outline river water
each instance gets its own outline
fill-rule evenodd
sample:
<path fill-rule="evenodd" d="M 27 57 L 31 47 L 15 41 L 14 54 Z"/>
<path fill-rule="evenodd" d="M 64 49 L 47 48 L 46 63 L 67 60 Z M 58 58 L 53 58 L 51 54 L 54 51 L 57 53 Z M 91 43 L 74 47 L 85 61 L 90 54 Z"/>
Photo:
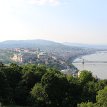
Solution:
<path fill-rule="evenodd" d="M 107 51 L 102 51 L 98 52 L 94 53 L 96 54 L 86 55 L 85 56 L 75 59 L 73 65 L 74 63 L 74 67 L 75 66 L 80 70 L 86 70 L 91 71 L 94 76 L 96 76 L 101 79 L 107 79 Z"/>

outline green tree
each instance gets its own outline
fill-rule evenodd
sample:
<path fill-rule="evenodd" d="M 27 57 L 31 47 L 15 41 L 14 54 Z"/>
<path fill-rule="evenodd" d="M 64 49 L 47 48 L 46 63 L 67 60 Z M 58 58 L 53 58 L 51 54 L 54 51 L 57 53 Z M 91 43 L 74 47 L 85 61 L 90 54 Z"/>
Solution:
<path fill-rule="evenodd" d="M 94 81 L 90 81 L 86 83 L 83 87 L 81 98 L 82 101 L 85 102 L 90 101 L 91 102 L 95 102 L 96 100 L 96 96 L 97 92 L 96 83 Z"/>
<path fill-rule="evenodd" d="M 14 89 L 16 88 L 18 84 L 21 80 L 22 75 L 21 71 L 21 67 L 15 64 L 11 64 L 11 65 L 4 68 L 4 71 L 5 75 L 10 87 Z"/>
<path fill-rule="evenodd" d="M 30 75 L 31 74 L 35 75 L 36 76 L 36 82 L 40 82 L 43 75 L 47 72 L 46 66 L 42 65 L 27 64 L 27 65 L 23 66 L 22 72 L 23 72 L 23 75 L 25 75 L 26 78 L 26 75 L 28 75 L 28 74 Z M 29 73 L 31 73 L 29 74 Z"/>
<path fill-rule="evenodd" d="M 10 92 L 9 93 L 10 89 L 5 75 L 3 71 L 0 70 L 0 102 L 3 103 L 9 103 L 9 100 L 11 100 L 10 98 L 10 94 L 9 96 Z"/>
<path fill-rule="evenodd" d="M 46 72 L 46 67 L 41 65 L 38 66 L 33 64 L 28 64 L 23 66 L 22 67 L 22 79 L 19 84 L 17 88 L 16 89 L 16 93 L 17 91 L 16 95 L 15 100 L 17 103 L 17 104 L 24 105 L 30 105 L 32 103 L 30 95 L 30 92 L 36 83 L 40 82 L 43 74 Z M 21 98 L 19 97 L 22 96 Z M 20 100 L 21 99 L 23 100 Z"/>
<path fill-rule="evenodd" d="M 78 104 L 78 107 L 95 107 L 93 103 L 91 102 L 87 102 L 89 103 L 84 103 Z"/>
<path fill-rule="evenodd" d="M 72 75 L 67 75 L 68 83 L 69 81 L 68 95 L 69 100 L 70 102 L 68 103 L 72 105 L 70 106 L 77 107 L 77 103 L 80 103 L 81 101 L 81 99 L 82 87 L 78 78 L 76 77 L 70 76 Z"/>
<path fill-rule="evenodd" d="M 91 72 L 86 70 L 85 70 L 81 71 L 81 72 L 79 76 L 80 81 L 84 84 L 90 81 L 94 80 L 94 79 Z"/>
<path fill-rule="evenodd" d="M 107 86 L 103 89 L 98 91 L 98 95 L 96 96 L 97 104 L 98 105 L 101 107 L 107 107 Z"/>
<path fill-rule="evenodd" d="M 96 85 L 96 91 L 98 91 L 104 89 L 105 86 L 107 86 L 107 80 L 98 80 L 97 84 Z"/>
<path fill-rule="evenodd" d="M 38 84 L 34 84 L 36 85 L 32 88 L 31 95 L 34 102 L 33 101 L 33 106 L 40 107 L 45 107 L 47 102 L 48 97 L 44 90 L 43 86 L 39 83 L 36 83 Z"/>
<path fill-rule="evenodd" d="M 16 105 L 27 106 L 31 104 L 29 100 L 30 97 L 28 89 L 27 89 L 25 85 L 24 87 L 22 83 L 18 83 L 20 84 L 16 87 L 14 97 L 14 102 Z"/>
<path fill-rule="evenodd" d="M 68 104 L 67 101 L 68 101 L 67 97 L 68 93 L 67 92 L 69 84 L 66 77 L 62 74 L 61 73 L 49 72 L 47 73 L 43 76 L 41 81 L 42 85 L 43 86 L 45 91 L 48 96 L 49 102 L 48 100 L 48 105 L 50 105 L 50 107 L 66 107 L 64 106 Z"/>
<path fill-rule="evenodd" d="M 17 91 L 15 91 L 18 85 L 21 80 L 22 74 L 21 73 L 21 69 L 18 65 L 14 64 L 9 65 L 11 66 L 7 66 L 2 69 L 4 74 L 5 74 L 5 77 L 7 81 L 8 85 L 10 89 L 9 92 L 11 94 L 8 95 L 10 102 L 11 103 L 15 103 L 15 92 Z"/>

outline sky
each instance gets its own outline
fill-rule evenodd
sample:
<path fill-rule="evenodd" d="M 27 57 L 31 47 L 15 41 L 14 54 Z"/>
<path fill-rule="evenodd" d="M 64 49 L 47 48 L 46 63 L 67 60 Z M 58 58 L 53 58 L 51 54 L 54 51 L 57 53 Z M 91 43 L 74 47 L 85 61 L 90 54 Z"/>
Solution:
<path fill-rule="evenodd" d="M 66 42 L 77 43 L 98 44 L 107 44 L 107 0 L 0 0 L 0 41 L 11 40 L 20 40 L 37 39 L 41 39 L 50 40 L 58 42 Z"/>

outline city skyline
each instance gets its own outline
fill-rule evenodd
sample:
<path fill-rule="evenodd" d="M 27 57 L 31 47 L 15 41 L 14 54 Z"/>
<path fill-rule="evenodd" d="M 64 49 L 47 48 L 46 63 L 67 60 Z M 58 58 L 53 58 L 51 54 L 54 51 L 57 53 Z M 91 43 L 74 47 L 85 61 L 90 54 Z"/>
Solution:
<path fill-rule="evenodd" d="M 21 40 L 42 39 L 54 41 L 59 42 L 68 42 L 77 43 L 96 44 L 107 44 L 107 13 L 106 15 L 107 7 L 107 1 L 105 0 L 77 0 L 0 0 L 0 41 L 11 40 Z"/>

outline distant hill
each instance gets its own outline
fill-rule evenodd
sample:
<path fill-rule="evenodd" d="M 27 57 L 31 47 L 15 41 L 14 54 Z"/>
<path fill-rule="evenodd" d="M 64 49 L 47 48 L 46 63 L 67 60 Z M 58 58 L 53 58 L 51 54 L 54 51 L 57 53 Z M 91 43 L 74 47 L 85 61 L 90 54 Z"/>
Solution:
<path fill-rule="evenodd" d="M 55 50 L 60 48 L 61 49 L 66 50 L 75 49 L 73 50 L 78 49 L 80 48 L 77 47 L 67 46 L 63 44 L 51 41 L 46 40 L 42 40 L 39 39 L 35 40 L 12 40 L 1 42 L 0 43 L 0 48 L 39 48 L 44 50 L 51 49 L 49 50 L 53 49 L 51 50 L 55 49 Z"/>
<path fill-rule="evenodd" d="M 72 43 L 67 42 L 63 43 L 63 45 L 70 46 L 72 46 L 84 48 L 89 48 L 102 49 L 107 49 L 107 45 L 98 45 L 86 44 L 76 43 Z"/>
<path fill-rule="evenodd" d="M 88 48 L 103 49 L 107 49 L 107 45 L 93 45 L 87 44 L 73 43 L 69 43 L 67 42 L 63 43 L 59 43 L 51 41 L 45 40 L 38 39 L 34 40 L 10 40 L 2 42 L 0 42 L 0 46 L 1 50 L 3 48 L 39 48 L 44 50 L 49 49 L 60 49 L 58 48 L 66 50 L 75 49 L 73 50 L 78 49 Z"/>
<path fill-rule="evenodd" d="M 54 46 L 52 45 L 57 46 L 61 45 L 61 44 L 53 42 L 54 41 L 41 40 L 37 39 L 39 40 L 13 40 L 5 41 L 0 43 L 0 48 L 18 48 L 16 47 L 21 48 L 42 48 L 50 46 Z"/>

